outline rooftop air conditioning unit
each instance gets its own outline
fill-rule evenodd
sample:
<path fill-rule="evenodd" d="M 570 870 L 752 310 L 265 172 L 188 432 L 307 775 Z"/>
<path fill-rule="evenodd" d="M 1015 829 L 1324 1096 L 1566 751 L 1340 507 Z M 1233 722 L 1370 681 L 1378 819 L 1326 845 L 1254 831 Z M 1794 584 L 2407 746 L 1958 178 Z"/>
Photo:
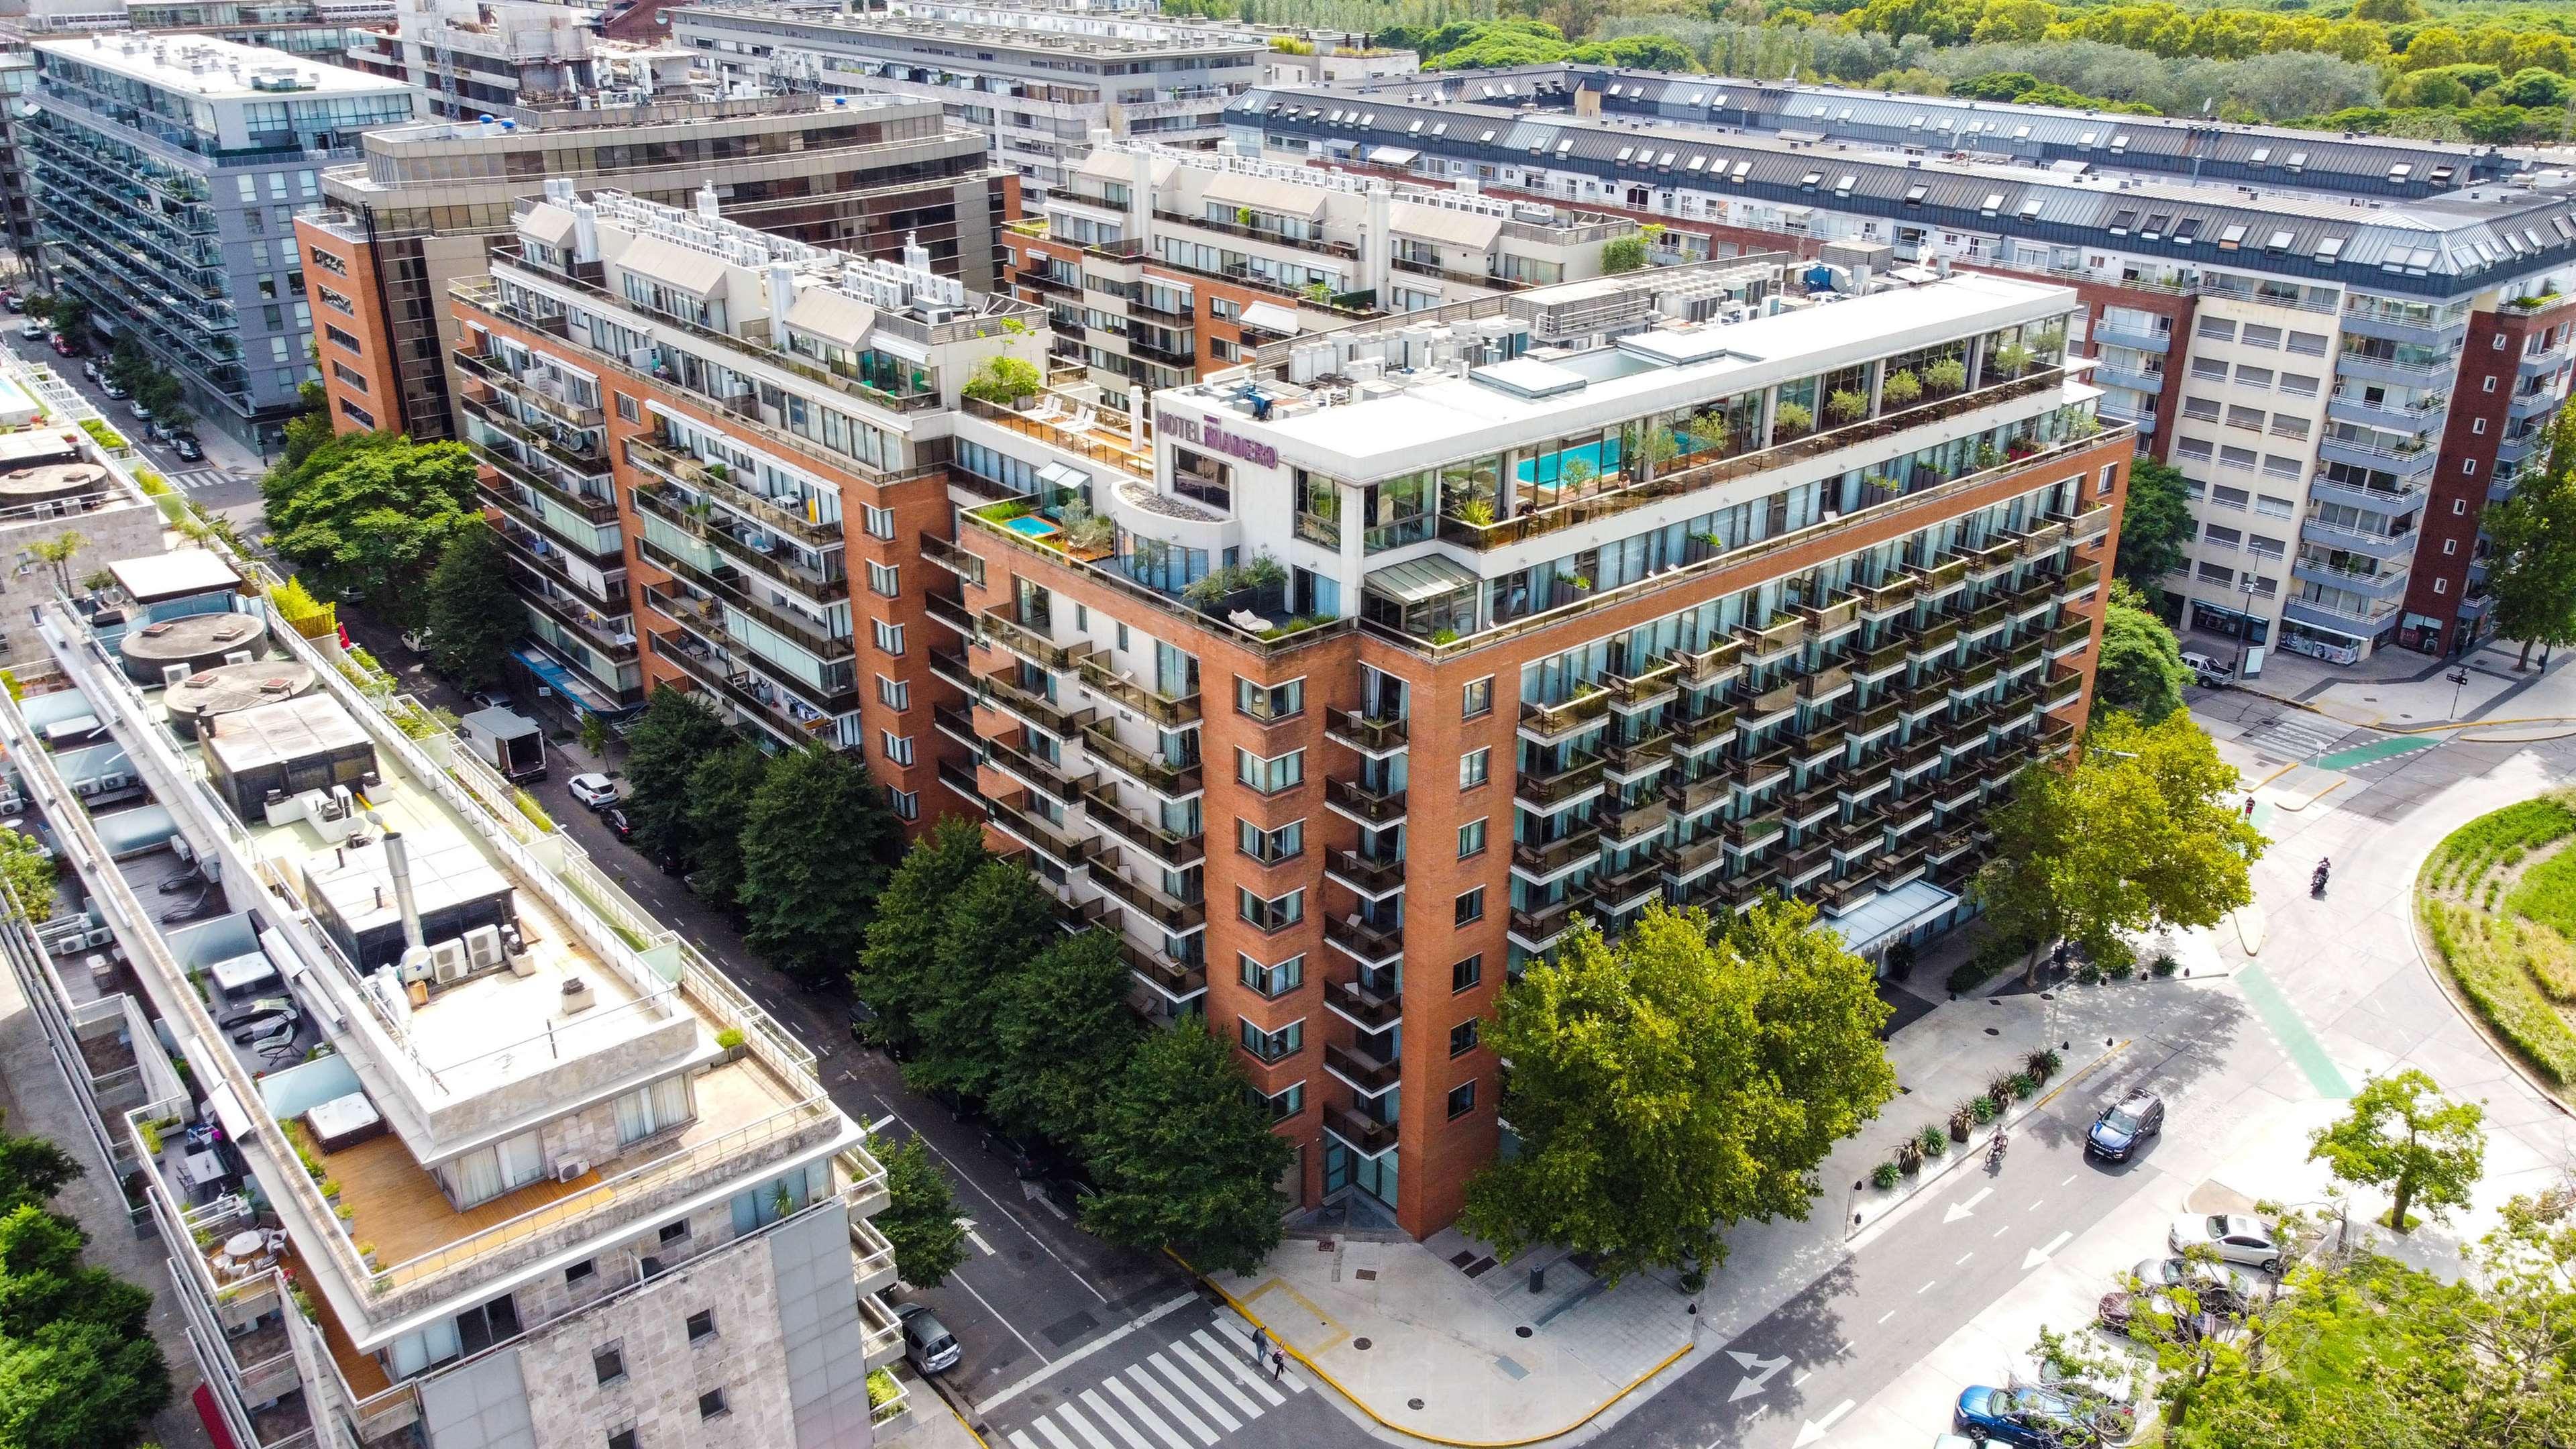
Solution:
<path fill-rule="evenodd" d="M 464 944 L 457 939 L 433 943 L 430 949 L 433 961 L 434 979 L 438 984 L 445 985 L 463 979 L 469 969 L 468 955 Z"/>
<path fill-rule="evenodd" d="M 163 672 L 165 687 L 181 683 L 193 673 L 193 667 L 183 664 L 164 665 Z"/>
<path fill-rule="evenodd" d="M 467 955 L 474 969 L 496 967 L 505 963 L 500 932 L 496 926 L 484 925 L 469 931 L 461 938 Z"/>
<path fill-rule="evenodd" d="M 589 1172 L 589 1164 L 584 1159 L 562 1159 L 555 1164 L 555 1176 L 558 1183 L 571 1183 Z"/>

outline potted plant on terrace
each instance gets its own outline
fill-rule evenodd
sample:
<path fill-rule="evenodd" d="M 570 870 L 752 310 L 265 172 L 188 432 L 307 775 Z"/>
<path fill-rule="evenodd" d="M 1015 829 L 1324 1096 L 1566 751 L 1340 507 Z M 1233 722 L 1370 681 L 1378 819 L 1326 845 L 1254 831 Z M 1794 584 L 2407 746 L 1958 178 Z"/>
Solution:
<path fill-rule="evenodd" d="M 1827 413 L 1836 423 L 1845 424 L 1857 421 L 1868 412 L 1868 402 L 1867 395 L 1857 390 L 1841 389 L 1830 393 L 1827 402 Z"/>
<path fill-rule="evenodd" d="M 1923 389 L 1921 381 L 1913 371 L 1901 369 L 1887 376 L 1881 386 L 1882 406 L 1892 409 L 1910 406 L 1920 399 Z"/>
<path fill-rule="evenodd" d="M 1966 386 L 1966 370 L 1964 362 L 1960 358 L 1950 357 L 1941 359 L 1929 365 L 1923 372 L 1923 382 L 1936 395 L 1955 394 Z"/>
<path fill-rule="evenodd" d="M 1774 409 L 1773 444 L 1777 444 L 1802 435 L 1812 428 L 1814 420 L 1812 411 L 1805 405 L 1793 402 L 1781 402 Z"/>

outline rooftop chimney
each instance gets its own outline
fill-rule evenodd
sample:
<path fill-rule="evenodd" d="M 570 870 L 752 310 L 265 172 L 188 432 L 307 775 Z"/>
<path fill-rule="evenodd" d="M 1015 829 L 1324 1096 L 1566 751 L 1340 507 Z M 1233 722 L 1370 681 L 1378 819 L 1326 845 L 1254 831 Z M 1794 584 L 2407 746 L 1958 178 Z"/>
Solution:
<path fill-rule="evenodd" d="M 710 181 L 696 195 L 696 210 L 701 217 L 711 220 L 720 219 L 719 197 L 713 185 Z"/>
<path fill-rule="evenodd" d="M 406 844 L 400 832 L 388 831 L 383 838 L 388 870 L 394 887 L 407 950 L 417 950 L 425 945 L 414 893 Z"/>

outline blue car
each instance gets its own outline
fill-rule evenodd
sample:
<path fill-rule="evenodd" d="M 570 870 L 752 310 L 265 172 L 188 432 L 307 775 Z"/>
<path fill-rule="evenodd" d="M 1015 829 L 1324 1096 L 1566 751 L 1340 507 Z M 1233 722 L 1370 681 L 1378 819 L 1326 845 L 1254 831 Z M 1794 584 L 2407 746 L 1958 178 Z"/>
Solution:
<path fill-rule="evenodd" d="M 2057 1449 L 2066 1442 L 2064 1435 L 2079 1424 L 2076 1404 L 2062 1396 L 2035 1388 L 2002 1388 L 1975 1386 L 1961 1392 L 1954 1415 L 1954 1429 L 1978 1444 L 1994 1443 L 2036 1449 Z"/>
<path fill-rule="evenodd" d="M 2086 1154 L 2115 1162 L 2126 1161 L 2145 1140 L 2160 1133 L 2164 1117 L 2164 1108 L 2160 1098 L 2153 1092 L 2133 1093 L 2102 1111 L 2089 1129 L 2086 1144 Z"/>

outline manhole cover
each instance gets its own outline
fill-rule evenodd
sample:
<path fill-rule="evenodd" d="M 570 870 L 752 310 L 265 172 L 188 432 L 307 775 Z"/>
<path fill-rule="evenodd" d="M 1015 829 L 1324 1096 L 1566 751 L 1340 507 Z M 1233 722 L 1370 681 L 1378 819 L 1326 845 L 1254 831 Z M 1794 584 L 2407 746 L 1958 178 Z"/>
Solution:
<path fill-rule="evenodd" d="M 1376 1269 L 1359 1269 L 1354 1271 L 1354 1279 L 1362 1281 L 1373 1281 L 1378 1277 Z"/>
<path fill-rule="evenodd" d="M 1533 1329 L 1527 1325 L 1515 1327 L 1515 1335 L 1521 1338 L 1530 1338 L 1533 1334 Z"/>
<path fill-rule="evenodd" d="M 1358 1350 L 1365 1351 L 1371 1347 L 1371 1340 L 1363 1337 L 1353 1340 L 1353 1347 Z"/>
<path fill-rule="evenodd" d="M 1424 1400 L 1417 1398 L 1408 1399 L 1408 1407 L 1413 1410 L 1418 1411 L 1424 1409 Z"/>
<path fill-rule="evenodd" d="M 1991 1036 L 2000 1036 L 1999 1028 L 1989 1027 L 1984 1029 L 1985 1034 Z"/>

